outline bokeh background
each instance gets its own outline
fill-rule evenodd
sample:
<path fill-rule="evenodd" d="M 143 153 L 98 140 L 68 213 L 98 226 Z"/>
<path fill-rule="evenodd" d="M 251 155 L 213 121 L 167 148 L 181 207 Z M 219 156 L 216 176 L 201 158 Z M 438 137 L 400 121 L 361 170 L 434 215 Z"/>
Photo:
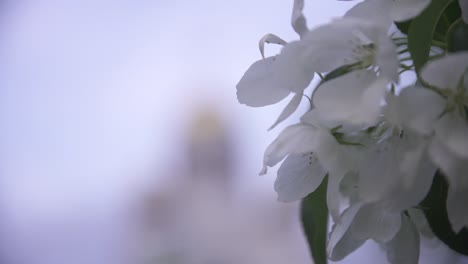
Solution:
<path fill-rule="evenodd" d="M 179 263 L 197 264 L 234 263 L 312 263 L 299 225 L 297 205 L 279 203 L 273 190 L 274 168 L 264 177 L 257 176 L 262 164 L 263 150 L 284 126 L 297 120 L 308 107 L 305 99 L 296 115 L 273 131 L 266 131 L 288 101 L 266 108 L 249 108 L 237 103 L 235 85 L 250 64 L 259 59 L 258 41 L 265 33 L 274 33 L 289 41 L 298 38 L 290 26 L 292 1 L 278 0 L 195 1 L 181 0 L 166 1 L 134 0 L 2 0 L 0 6 L 0 264 L 160 264 Z M 305 11 L 310 28 L 341 15 L 356 2 L 306 1 Z M 424 241 L 423 263 L 462 263 L 461 259 L 434 241 Z M 385 257 L 378 246 L 370 242 L 341 263 L 383 263 Z M 267 46 L 266 54 L 277 54 L 279 47 Z"/>

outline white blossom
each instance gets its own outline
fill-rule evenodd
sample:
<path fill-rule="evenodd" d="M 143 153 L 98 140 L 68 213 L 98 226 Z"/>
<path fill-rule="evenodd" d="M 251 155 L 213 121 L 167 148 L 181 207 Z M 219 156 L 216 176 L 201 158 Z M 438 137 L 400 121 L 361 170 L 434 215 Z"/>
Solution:
<path fill-rule="evenodd" d="M 466 175 L 468 158 L 468 141 L 466 137 L 468 133 L 468 122 L 466 118 L 465 108 L 468 104 L 468 77 L 466 79 L 468 63 L 468 52 L 451 53 L 429 63 L 421 71 L 421 78 L 431 87 L 427 88 L 419 87 L 409 87 L 403 90 L 395 100 L 393 108 L 388 111 L 388 116 L 395 123 L 405 128 L 407 132 L 419 133 L 421 145 L 409 152 L 413 156 L 407 155 L 406 161 L 413 159 L 417 161 L 420 156 L 428 154 L 434 164 L 441 169 L 448 181 L 449 185 L 447 205 L 449 219 L 454 230 L 458 232 L 463 227 L 468 225 L 468 211 L 462 210 L 468 191 L 468 179 Z M 411 171 L 412 166 L 401 162 L 404 170 Z"/>
<path fill-rule="evenodd" d="M 261 174 L 265 174 L 268 168 L 281 163 L 274 186 L 279 201 L 289 202 L 301 199 L 317 189 L 324 179 L 328 176 L 327 205 L 334 223 L 327 247 L 329 258 L 334 261 L 342 259 L 371 239 L 380 244 L 386 251 L 389 263 L 418 263 L 420 235 L 432 236 L 427 220 L 418 206 L 430 190 L 436 170 L 440 170 L 448 181 L 447 214 L 455 233 L 468 226 L 468 214 L 465 203 L 468 199 L 468 109 L 468 51 L 449 53 L 429 62 L 417 73 L 418 83 L 401 89 L 394 89 L 399 83 L 400 62 L 396 46 L 388 34 L 393 22 L 403 22 L 417 17 L 431 4 L 431 0 L 365 0 L 355 5 L 343 17 L 309 30 L 303 12 L 304 0 L 295 0 L 291 20 L 292 26 L 301 39 L 287 43 L 275 35 L 267 35 L 260 42 L 261 53 L 264 57 L 264 44 L 269 42 L 284 45 L 279 55 L 258 60 L 248 69 L 237 86 L 238 102 L 255 107 L 277 103 L 292 93 L 292 98 L 270 129 L 289 117 L 300 105 L 304 91 L 310 84 L 315 74 L 328 74 L 315 88 L 310 99 L 312 109 L 304 114 L 299 123 L 286 127 L 265 151 Z M 467 21 L 467 5 L 464 0 L 459 0 L 463 20 Z M 330 78 L 337 70 L 343 73 Z M 399 39 L 398 46 L 406 44 Z"/>
<path fill-rule="evenodd" d="M 340 219 L 333 227 L 327 246 L 327 251 L 331 260 L 336 261 L 342 259 L 362 245 L 366 240 L 371 239 L 384 246 L 387 252 L 387 257 L 390 263 L 418 263 L 419 253 L 419 232 L 416 226 L 410 218 L 406 215 L 405 211 L 418 204 L 423 199 L 430 187 L 432 182 L 432 177 L 426 177 L 426 173 L 419 173 L 417 182 L 412 187 L 419 185 L 423 185 L 415 189 L 411 188 L 409 189 L 405 188 L 401 185 L 397 186 L 393 186 L 393 190 L 379 200 L 372 202 L 367 202 L 357 199 L 341 214 Z M 352 190 L 356 193 L 360 192 L 360 178 L 356 178 L 354 182 L 354 188 Z M 423 220 L 418 215 L 417 222 L 422 224 Z M 422 166 L 421 170 L 426 170 Z"/>
<path fill-rule="evenodd" d="M 431 2 L 431 0 L 391 0 L 393 1 L 385 0 L 366 0 L 357 4 L 347 12 L 346 16 L 365 18 L 380 24 L 388 28 L 393 21 L 400 22 L 409 20 L 421 14 L 428 6 Z"/>
<path fill-rule="evenodd" d="M 398 60 L 395 46 L 392 41 L 387 35 L 388 30 L 368 20 L 351 17 L 344 17 L 318 27 L 310 31 L 300 40 L 305 46 L 303 49 L 303 55 L 309 64 L 308 68 L 312 68 L 316 72 L 328 72 L 344 65 L 349 65 L 358 63 L 361 68 L 372 67 L 379 72 L 381 76 L 386 78 L 390 81 L 398 82 Z"/>
<path fill-rule="evenodd" d="M 339 143 L 336 138 L 332 135 L 329 128 L 321 125 L 319 121 L 315 118 L 317 110 L 312 110 L 304 115 L 299 124 L 292 125 L 284 129 L 279 135 L 267 148 L 264 155 L 264 163 L 263 168 L 260 174 L 265 174 L 268 167 L 274 166 L 285 158 L 286 158 L 278 171 L 278 175 L 275 184 L 275 189 L 278 193 L 278 199 L 284 201 L 294 201 L 302 198 L 316 189 L 322 181 L 326 174 L 329 174 L 327 197 L 327 202 L 331 213 L 333 217 L 338 218 L 340 205 L 339 188 L 340 183 L 345 174 L 353 169 L 355 165 L 355 161 L 349 149 Z"/>
<path fill-rule="evenodd" d="M 259 42 L 259 49 L 263 59 L 258 61 L 251 65 L 237 85 L 237 95 L 239 102 L 248 106 L 259 107 L 274 104 L 282 100 L 291 93 L 295 93 L 290 102 L 282 112 L 270 129 L 273 128 L 292 114 L 298 107 L 302 98 L 302 93 L 312 80 L 315 72 L 308 67 L 306 61 L 303 57 L 303 44 L 297 42 L 288 44 L 286 41 L 273 34 L 266 34 Z M 302 12 L 304 5 L 304 0 L 295 0 L 291 20 L 292 27 L 302 38 L 308 31 L 305 18 Z M 264 43 L 273 43 L 285 46 L 279 55 L 265 58 L 264 53 Z"/>
<path fill-rule="evenodd" d="M 434 135 L 429 150 L 430 155 L 437 166 L 439 166 L 448 180 L 449 186 L 447 202 L 448 215 L 453 228 L 456 232 L 460 231 L 464 226 L 468 228 L 468 211 L 464 209 L 464 204 L 468 195 L 468 178 L 466 174 L 468 161 L 468 141 L 466 137 L 468 134 L 468 123 L 465 110 L 468 105 L 468 52 L 459 52 L 457 53 L 449 54 L 428 64 L 422 69 L 421 74 L 422 78 L 428 83 L 439 89 L 443 93 L 446 98 L 444 107 L 445 111 L 434 124 Z"/>
<path fill-rule="evenodd" d="M 318 161 L 317 155 L 310 151 L 310 153 L 294 154 L 290 154 L 281 165 L 277 173 L 277 177 L 274 186 L 274 188 L 278 195 L 278 200 L 284 202 L 291 202 L 299 200 L 303 198 L 315 190 L 322 182 L 327 173 Z"/>
<path fill-rule="evenodd" d="M 328 122 L 330 127 L 343 126 L 345 130 L 355 128 L 357 129 L 374 125 L 378 120 L 381 113 L 381 102 L 386 92 L 387 80 L 383 78 L 378 78 L 375 72 L 371 70 L 359 70 L 326 82 L 322 85 L 314 92 L 313 101 L 314 107 L 324 114 L 322 118 L 323 122 Z"/>

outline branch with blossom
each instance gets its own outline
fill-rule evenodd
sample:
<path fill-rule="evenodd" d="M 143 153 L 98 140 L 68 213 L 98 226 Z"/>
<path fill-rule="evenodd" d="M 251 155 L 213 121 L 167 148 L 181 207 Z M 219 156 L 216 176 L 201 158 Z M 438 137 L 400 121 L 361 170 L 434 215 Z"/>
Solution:
<path fill-rule="evenodd" d="M 302 200 L 302 222 L 315 263 L 327 263 L 327 259 L 335 261 L 343 259 L 370 239 L 382 245 L 390 263 L 419 263 L 420 236 L 436 236 L 457 252 L 468 256 L 468 138 L 468 0 L 366 0 L 357 4 L 341 17 L 312 29 L 308 28 L 303 12 L 304 0 L 295 0 L 291 20 L 292 28 L 299 34 L 299 40 L 288 42 L 273 34 L 268 34 L 260 40 L 259 46 L 262 58 L 251 65 L 236 86 L 239 103 L 254 107 L 262 107 L 280 102 L 290 94 L 295 94 L 270 129 L 274 128 L 297 110 L 301 101 L 308 96 L 312 108 L 303 115 L 299 123 L 286 127 L 266 149 L 261 174 L 266 174 L 269 168 L 281 163 L 274 186 L 279 201 L 288 202 Z M 282 45 L 279 55 L 265 57 L 264 46 L 267 42 Z M 412 72 L 418 81 L 402 88 L 400 74 Z M 321 78 L 309 96 L 303 93 L 311 84 L 313 78 Z M 329 215 L 334 223 L 327 237 Z"/>

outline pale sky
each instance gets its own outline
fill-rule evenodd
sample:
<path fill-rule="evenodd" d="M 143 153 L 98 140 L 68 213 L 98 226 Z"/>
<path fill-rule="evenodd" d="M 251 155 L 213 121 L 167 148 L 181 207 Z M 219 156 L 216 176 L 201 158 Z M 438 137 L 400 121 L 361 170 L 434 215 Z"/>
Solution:
<path fill-rule="evenodd" d="M 237 103 L 235 85 L 249 65 L 260 58 L 257 41 L 265 34 L 272 32 L 289 41 L 298 38 L 289 25 L 292 1 L 244 1 L 18 1 L 6 6 L 3 15 L 1 52 L 0 109 L 2 180 L 11 192 L 16 192 L 31 184 L 30 192 L 20 191 L 21 195 L 43 191 L 52 195 L 49 188 L 82 198 L 81 191 L 87 191 L 91 201 L 94 193 L 102 197 L 104 192 L 114 192 L 138 178 L 128 176 L 156 162 L 163 163 L 179 152 L 177 137 L 185 121 L 189 118 L 189 108 L 204 102 L 212 102 L 226 112 L 233 129 L 242 134 L 240 148 L 245 147 L 245 168 L 254 170 L 252 178 L 261 166 L 261 157 L 265 146 L 282 128 L 267 134 L 266 130 L 280 112 L 284 104 L 260 109 L 248 108 Z M 336 5 L 333 0 L 319 10 L 306 6 L 310 24 L 326 21 L 335 14 L 343 13 L 347 4 Z M 273 53 L 279 50 L 267 47 L 267 52 Z"/>

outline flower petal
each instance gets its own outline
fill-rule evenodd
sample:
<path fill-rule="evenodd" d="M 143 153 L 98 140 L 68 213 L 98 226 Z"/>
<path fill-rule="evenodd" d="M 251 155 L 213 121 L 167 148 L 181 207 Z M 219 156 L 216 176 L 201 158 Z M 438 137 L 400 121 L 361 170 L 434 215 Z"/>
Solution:
<path fill-rule="evenodd" d="M 389 15 L 385 15 L 388 11 L 391 6 L 390 1 L 367 0 L 357 4 L 352 8 L 346 12 L 345 16 L 360 18 L 369 20 L 382 25 L 383 28 L 387 29 L 392 25 L 392 21 Z"/>
<path fill-rule="evenodd" d="M 278 195 L 278 200 L 284 202 L 292 202 L 303 198 L 316 189 L 321 183 L 327 172 L 322 167 L 315 156 L 316 155 L 310 154 L 292 154 L 287 157 L 278 170 L 276 180 L 274 184 L 274 188 Z"/>
<path fill-rule="evenodd" d="M 265 151 L 264 156 L 264 167 L 260 174 L 266 174 L 266 166 L 270 167 L 274 166 L 282 160 L 289 154 L 300 154 L 305 153 L 314 152 L 317 145 L 316 132 L 317 129 L 313 126 L 305 124 L 297 124 L 286 127 L 273 142 L 269 145 Z"/>
<path fill-rule="evenodd" d="M 327 113 L 325 113 L 316 108 L 313 109 L 305 113 L 301 118 L 301 122 L 302 122 L 314 125 L 318 125 L 323 128 L 331 129 L 336 127 L 342 125 L 340 122 L 334 121 L 330 121 L 327 117 Z"/>
<path fill-rule="evenodd" d="M 439 88 L 444 89 L 455 89 L 457 86 L 460 79 L 467 69 L 468 65 L 468 51 L 464 51 L 462 52 L 450 53 L 446 55 L 439 59 L 437 59 L 424 66 L 421 71 L 421 77 L 428 83 Z"/>
<path fill-rule="evenodd" d="M 306 48 L 304 43 L 301 41 L 296 41 L 288 44 L 282 49 L 280 55 L 277 57 L 276 66 L 275 84 L 279 86 L 296 93 L 302 93 L 312 80 L 314 76 L 314 71 L 310 69 L 307 65 L 307 61 L 305 61 L 304 54 Z"/>
<path fill-rule="evenodd" d="M 421 209 L 410 208 L 409 210 L 408 208 L 408 213 L 412 222 L 413 222 L 415 226 L 420 233 L 422 235 L 430 239 L 434 237 L 434 235 L 432 231 L 425 215 Z"/>
<path fill-rule="evenodd" d="M 396 187 L 403 176 L 398 166 L 394 166 L 399 163 L 399 160 L 403 149 L 404 141 L 397 136 L 394 136 L 389 139 L 375 145 L 371 147 L 360 165 L 359 174 L 359 192 L 361 200 L 368 202 L 375 202 L 380 200 L 391 192 Z"/>
<path fill-rule="evenodd" d="M 317 89 L 314 94 L 312 99 L 315 107 L 324 113 L 323 118 L 330 122 L 335 122 L 341 124 L 347 124 L 359 126 L 368 126 L 374 124 L 380 114 L 381 100 L 386 90 L 387 81 L 383 79 L 378 79 L 374 72 L 369 70 L 361 70 L 356 72 L 352 72 L 338 78 L 326 82 Z"/>
<path fill-rule="evenodd" d="M 440 138 L 436 137 L 431 141 L 428 152 L 431 158 L 435 165 L 439 167 L 447 178 L 449 185 L 453 187 L 453 188 L 458 187 L 464 188 L 464 187 L 468 186 L 468 177 L 466 177 L 466 171 L 468 171 L 468 159 L 464 159 L 455 154 L 444 144 L 443 139 L 438 139 Z"/>
<path fill-rule="evenodd" d="M 336 245 L 329 256 L 330 260 L 335 261 L 339 261 L 343 259 L 356 250 L 362 246 L 366 241 L 365 239 L 358 239 L 354 237 L 353 237 L 352 233 L 348 230 L 343 236 L 339 242 Z"/>
<path fill-rule="evenodd" d="M 394 238 L 396 234 L 400 229 L 401 225 L 401 221 L 400 212 L 394 212 L 378 204 L 365 204 L 355 217 L 351 229 L 353 235 L 360 239 L 373 239 L 379 242 L 387 242 Z"/>
<path fill-rule="evenodd" d="M 353 45 L 357 38 L 353 31 L 353 19 L 346 19 L 346 21 L 335 21 L 318 27 L 308 32 L 301 41 L 307 46 L 304 57 L 309 63 L 312 70 L 316 72 L 328 72 L 346 64 L 350 64 L 358 62 L 361 59 L 353 56 L 353 49 L 355 45 Z"/>
<path fill-rule="evenodd" d="M 405 152 L 401 154 L 402 159 L 399 166 L 404 175 L 403 180 L 403 186 L 406 188 L 410 188 L 414 184 L 415 176 L 416 176 L 421 162 L 424 156 L 426 150 L 427 144 L 424 144 L 423 139 L 416 137 L 412 140 L 417 141 L 421 141 L 408 148 Z"/>
<path fill-rule="evenodd" d="M 342 145 L 338 143 L 336 139 L 331 133 L 329 129 L 321 128 L 317 129 L 316 136 L 316 153 L 319 160 L 324 168 L 330 173 L 334 175 L 340 175 L 341 179 L 339 181 L 343 178 L 346 173 L 356 168 L 356 163 L 354 149 L 348 146 Z"/>
<path fill-rule="evenodd" d="M 289 103 L 288 104 L 283 110 L 276 121 L 275 122 L 268 130 L 270 130 L 274 128 L 280 123 L 286 119 L 292 114 L 295 112 L 299 105 L 303 96 L 303 94 L 301 93 L 296 93 Z"/>
<path fill-rule="evenodd" d="M 309 63 L 309 68 L 316 72 L 329 72 L 345 65 L 352 65 L 358 62 L 374 63 L 379 66 L 382 76 L 394 81 L 398 81 L 398 60 L 395 46 L 391 40 L 387 35 L 387 29 L 378 24 L 367 20 L 351 16 L 347 16 L 340 19 L 334 20 L 330 23 L 318 27 L 307 33 L 301 41 L 306 45 L 304 52 L 304 57 Z"/>
<path fill-rule="evenodd" d="M 388 120 L 394 125 L 413 130 L 413 131 L 422 135 L 427 135 L 432 133 L 435 124 L 440 115 L 444 110 L 446 102 L 440 95 L 426 88 L 410 86 L 402 90 L 399 95 L 393 98 L 389 98 L 385 113 L 386 119 Z"/>
<path fill-rule="evenodd" d="M 411 220 L 406 215 L 402 214 L 401 217 L 401 228 L 392 240 L 385 244 L 387 256 L 388 261 L 392 264 L 412 264 L 419 263 L 420 241 L 419 234 L 415 226 Z"/>
<path fill-rule="evenodd" d="M 350 150 L 344 146 L 339 144 L 328 129 L 320 128 L 322 129 L 317 130 L 317 136 L 316 136 L 318 143 L 315 153 L 317 154 L 319 161 L 327 172 L 329 176 L 327 190 L 327 204 L 331 215 L 334 221 L 338 221 L 340 210 L 340 204 L 341 198 L 339 190 L 341 181 L 348 172 L 353 170 L 355 166 L 355 161 Z"/>
<path fill-rule="evenodd" d="M 365 239 L 358 239 L 352 235 L 349 229 L 356 215 L 359 211 L 362 205 L 358 203 L 351 206 L 344 211 L 341 216 L 340 223 L 333 226 L 327 246 L 327 252 L 331 260 L 338 261 L 342 259 L 351 253 L 362 245 L 365 241 Z"/>
<path fill-rule="evenodd" d="M 422 13 L 429 5 L 431 2 L 431 0 L 395 0 L 389 11 L 390 15 L 394 21 L 399 22 L 405 21 L 415 17 Z"/>
<path fill-rule="evenodd" d="M 288 43 L 279 37 L 273 34 L 269 33 L 270 34 L 267 34 L 259 40 L 259 48 L 262 58 L 265 59 L 264 52 L 264 47 L 265 43 L 272 43 L 280 45 L 284 45 L 283 46 L 287 44 Z"/>
<path fill-rule="evenodd" d="M 341 180 L 345 177 L 343 173 L 338 174 L 331 171 L 329 174 L 327 189 L 327 205 L 331 216 L 334 222 L 339 222 L 341 196 L 340 192 L 339 192 Z"/>
<path fill-rule="evenodd" d="M 403 187 L 407 190 L 413 189 L 412 194 L 415 197 L 422 195 L 422 197 L 414 199 L 423 199 L 426 195 L 432 181 L 432 175 L 434 175 L 437 169 L 428 156 L 427 151 L 429 142 L 423 138 L 412 138 L 406 142 L 408 148 L 401 156 L 400 168 L 403 173 Z M 412 201 L 409 197 L 407 200 Z M 421 190 L 426 187 L 428 189 Z M 419 203 L 419 200 L 414 202 Z M 422 193 L 418 193 L 419 190 Z"/>
<path fill-rule="evenodd" d="M 407 209 L 418 205 L 427 195 L 429 191 L 433 181 L 433 177 L 437 169 L 437 168 L 425 155 L 421 160 L 415 173 L 412 177 L 414 182 L 409 186 L 405 186 L 405 179 L 398 181 L 400 181 L 393 192 L 389 194 L 387 198 L 390 198 L 386 201 L 386 206 L 394 211 L 402 211 Z"/>
<path fill-rule="evenodd" d="M 253 63 L 245 73 L 237 85 L 237 96 L 240 103 L 243 104 L 254 107 L 259 107 L 274 104 L 285 98 L 291 92 L 279 85 L 275 80 L 275 75 L 278 74 L 275 67 L 277 56 L 260 60 Z"/>
<path fill-rule="evenodd" d="M 302 12 L 302 11 L 304 7 L 304 0 L 294 0 L 293 10 L 292 13 L 291 22 L 292 26 L 295 31 L 295 32 L 299 34 L 299 36 L 303 37 L 306 32 L 307 34 L 308 30 L 306 20 Z"/>
<path fill-rule="evenodd" d="M 468 124 L 464 118 L 457 114 L 453 112 L 446 114 L 437 122 L 436 127 L 436 133 L 437 137 L 441 139 L 447 146 L 450 150 L 464 158 L 468 158 L 468 142 L 467 138 L 468 132 Z"/>
<path fill-rule="evenodd" d="M 385 77 L 394 82 L 397 83 L 399 82 L 399 75 L 398 71 L 399 67 L 399 61 L 397 53 L 397 49 L 393 41 L 385 34 L 380 30 L 373 28 L 372 33 L 373 34 L 369 34 L 371 39 L 374 43 L 378 43 L 378 51 L 375 60 L 376 60 L 375 64 L 379 66 L 379 69 L 381 76 Z"/>

